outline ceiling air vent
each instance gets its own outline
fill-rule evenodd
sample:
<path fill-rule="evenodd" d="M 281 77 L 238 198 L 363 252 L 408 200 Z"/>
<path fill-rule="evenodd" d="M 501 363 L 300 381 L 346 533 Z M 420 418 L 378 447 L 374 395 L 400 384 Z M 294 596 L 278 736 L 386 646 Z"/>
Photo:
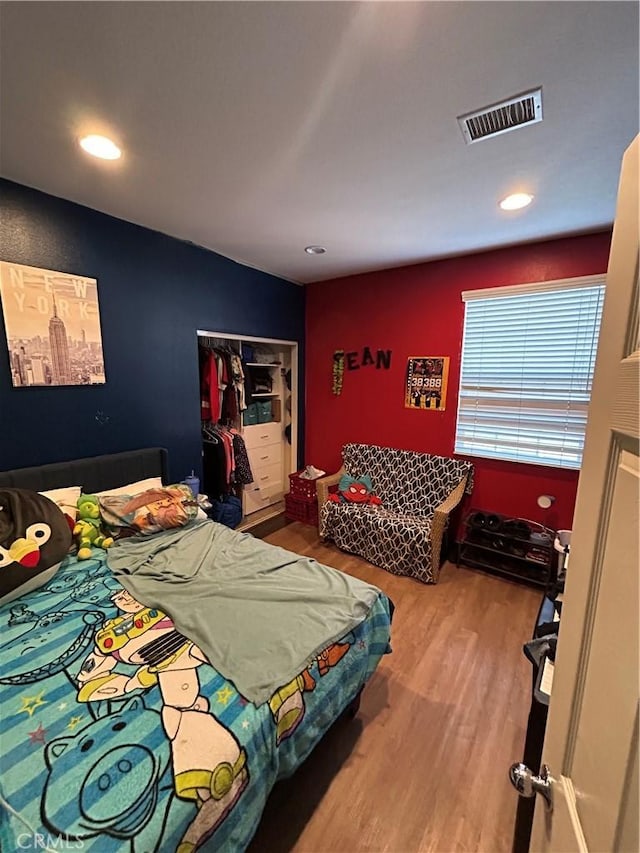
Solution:
<path fill-rule="evenodd" d="M 538 88 L 462 116 L 458 117 L 458 123 L 467 144 L 508 132 L 520 127 L 542 121 L 542 89 Z"/>

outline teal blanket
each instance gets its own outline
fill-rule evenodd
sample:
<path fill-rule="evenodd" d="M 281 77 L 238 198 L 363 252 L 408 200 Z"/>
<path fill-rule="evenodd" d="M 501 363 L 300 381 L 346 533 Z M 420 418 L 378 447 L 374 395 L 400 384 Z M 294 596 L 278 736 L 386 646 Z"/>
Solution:
<path fill-rule="evenodd" d="M 245 850 L 258 825 L 267 797 L 276 780 L 292 774 L 370 677 L 389 647 L 389 600 L 380 592 L 363 622 L 321 652 L 259 707 L 253 704 L 203 658 L 201 652 L 160 609 L 143 606 L 119 585 L 100 556 L 83 563 L 69 557 L 48 585 L 0 608 L 0 850 L 81 848 L 92 853 L 184 853 L 195 850 L 235 853 Z"/>
<path fill-rule="evenodd" d="M 379 589 L 327 566 L 215 523 L 204 521 L 182 529 L 123 540 L 108 552 L 107 562 L 114 574 L 135 599 L 167 612 L 180 632 L 190 638 L 224 677 L 232 681 L 240 693 L 257 705 L 268 700 L 280 685 L 289 681 L 324 648 L 362 622 L 380 593 Z"/>

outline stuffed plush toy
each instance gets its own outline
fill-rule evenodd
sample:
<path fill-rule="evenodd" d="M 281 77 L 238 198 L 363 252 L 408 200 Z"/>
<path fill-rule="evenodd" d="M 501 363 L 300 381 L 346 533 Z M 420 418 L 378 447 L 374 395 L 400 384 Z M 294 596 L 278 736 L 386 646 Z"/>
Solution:
<path fill-rule="evenodd" d="M 344 474 L 339 481 L 338 492 L 330 495 L 329 500 L 336 503 L 351 503 L 363 505 L 381 505 L 381 499 L 373 493 L 373 487 L 371 479 L 368 475 L 356 478 Z"/>
<path fill-rule="evenodd" d="M 0 490 L 0 600 L 6 601 L 45 583 L 46 572 L 64 559 L 71 545 L 71 533 L 64 514 L 57 505 L 46 497 L 30 490 L 9 488 Z M 42 575 L 41 584 L 36 581 L 37 575 Z"/>
<path fill-rule="evenodd" d="M 94 495 L 82 494 L 77 502 L 78 512 L 78 519 L 72 531 L 78 542 L 78 560 L 90 559 L 92 546 L 107 549 L 113 544 L 113 538 L 103 532 L 98 498 Z"/>

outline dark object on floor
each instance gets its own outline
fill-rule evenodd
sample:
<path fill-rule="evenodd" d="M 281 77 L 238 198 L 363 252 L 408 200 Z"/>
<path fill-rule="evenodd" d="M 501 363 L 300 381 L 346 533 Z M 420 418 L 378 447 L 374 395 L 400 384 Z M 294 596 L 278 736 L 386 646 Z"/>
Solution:
<path fill-rule="evenodd" d="M 208 514 L 211 519 L 231 528 L 236 528 L 240 523 L 242 519 L 242 506 L 240 500 L 234 495 L 226 495 L 221 499 L 217 499 L 212 502 L 212 507 Z"/>
<path fill-rule="evenodd" d="M 350 718 L 354 718 L 357 714 L 359 710 L 361 702 L 362 688 L 347 707 L 346 712 Z"/>

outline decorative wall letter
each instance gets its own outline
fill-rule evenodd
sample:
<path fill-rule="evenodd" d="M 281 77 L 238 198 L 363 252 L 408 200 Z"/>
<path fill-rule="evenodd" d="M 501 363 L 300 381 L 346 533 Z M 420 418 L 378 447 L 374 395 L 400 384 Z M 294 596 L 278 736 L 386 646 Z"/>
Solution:
<path fill-rule="evenodd" d="M 344 367 L 344 363 L 345 355 L 344 350 L 336 350 L 333 355 L 332 386 L 333 394 L 337 396 L 341 394 L 343 385 Z"/>

